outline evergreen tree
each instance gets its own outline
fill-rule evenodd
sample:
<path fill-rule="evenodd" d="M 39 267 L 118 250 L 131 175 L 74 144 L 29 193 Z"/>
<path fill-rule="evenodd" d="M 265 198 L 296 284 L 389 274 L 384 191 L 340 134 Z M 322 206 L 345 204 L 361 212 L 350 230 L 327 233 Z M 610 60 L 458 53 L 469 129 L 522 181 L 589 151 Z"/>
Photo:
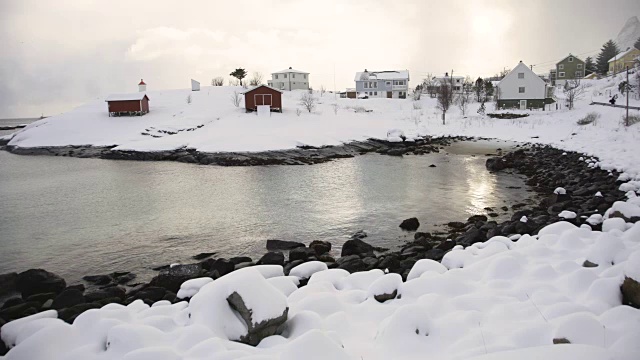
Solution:
<path fill-rule="evenodd" d="M 634 45 L 635 48 L 640 50 L 640 38 L 638 38 Z"/>
<path fill-rule="evenodd" d="M 592 57 L 587 57 L 585 61 L 585 76 L 590 74 L 596 72 L 596 66 L 594 62 Z"/>
<path fill-rule="evenodd" d="M 242 79 L 246 77 L 247 76 L 247 72 L 243 68 L 239 68 L 237 69 L 231 73 L 230 72 L 230 76 L 234 77 L 238 79 L 240 83 L 240 86 L 242 86 Z"/>
<path fill-rule="evenodd" d="M 620 51 L 617 45 L 613 40 L 608 40 L 603 46 L 600 53 L 598 54 L 596 62 L 596 72 L 601 75 L 606 75 L 609 69 L 608 61 L 612 58 L 616 56 Z"/>

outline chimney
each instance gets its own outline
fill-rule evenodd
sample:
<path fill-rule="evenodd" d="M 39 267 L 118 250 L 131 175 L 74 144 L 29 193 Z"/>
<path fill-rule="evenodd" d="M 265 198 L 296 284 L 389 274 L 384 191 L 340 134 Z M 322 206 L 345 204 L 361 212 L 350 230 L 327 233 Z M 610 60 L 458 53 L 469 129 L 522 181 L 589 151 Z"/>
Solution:
<path fill-rule="evenodd" d="M 292 67 L 289 67 L 289 69 L 292 69 Z"/>
<path fill-rule="evenodd" d="M 139 91 L 140 92 L 145 92 L 146 90 L 146 84 L 143 80 L 142 78 L 139 84 L 138 83 Z"/>

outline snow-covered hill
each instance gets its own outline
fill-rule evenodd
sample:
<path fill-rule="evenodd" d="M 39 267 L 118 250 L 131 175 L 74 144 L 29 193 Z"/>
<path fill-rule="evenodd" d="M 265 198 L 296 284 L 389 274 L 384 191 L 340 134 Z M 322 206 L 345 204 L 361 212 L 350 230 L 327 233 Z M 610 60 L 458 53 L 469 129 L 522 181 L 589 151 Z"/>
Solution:
<path fill-rule="evenodd" d="M 640 21 L 637 16 L 632 16 L 634 17 L 629 18 L 621 30 L 616 37 L 615 41 L 621 51 L 625 51 L 628 47 L 633 47 L 635 43 L 640 37 Z"/>

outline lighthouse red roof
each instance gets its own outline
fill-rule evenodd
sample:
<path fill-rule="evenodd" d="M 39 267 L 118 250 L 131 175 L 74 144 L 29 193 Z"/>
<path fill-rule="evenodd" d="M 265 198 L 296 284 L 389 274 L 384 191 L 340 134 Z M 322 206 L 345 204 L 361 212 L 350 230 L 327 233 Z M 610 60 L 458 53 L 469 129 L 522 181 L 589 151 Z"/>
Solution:
<path fill-rule="evenodd" d="M 146 84 L 143 80 L 142 78 L 140 82 L 138 85 L 146 85 Z"/>

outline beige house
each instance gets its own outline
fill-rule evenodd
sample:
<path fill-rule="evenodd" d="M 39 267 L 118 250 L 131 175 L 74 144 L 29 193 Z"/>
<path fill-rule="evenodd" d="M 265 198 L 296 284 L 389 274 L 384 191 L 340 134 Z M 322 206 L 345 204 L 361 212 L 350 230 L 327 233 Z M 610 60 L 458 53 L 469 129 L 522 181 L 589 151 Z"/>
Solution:
<path fill-rule="evenodd" d="M 276 89 L 289 91 L 294 90 L 309 90 L 309 73 L 303 71 L 295 70 L 290 67 L 284 70 L 272 73 L 272 79 L 267 81 L 267 85 Z"/>
<path fill-rule="evenodd" d="M 634 47 L 632 47 L 617 55 L 613 58 L 609 60 L 609 74 L 615 74 L 620 72 L 625 71 L 626 67 L 633 68 L 635 64 L 634 60 L 640 56 L 640 50 Z"/>

